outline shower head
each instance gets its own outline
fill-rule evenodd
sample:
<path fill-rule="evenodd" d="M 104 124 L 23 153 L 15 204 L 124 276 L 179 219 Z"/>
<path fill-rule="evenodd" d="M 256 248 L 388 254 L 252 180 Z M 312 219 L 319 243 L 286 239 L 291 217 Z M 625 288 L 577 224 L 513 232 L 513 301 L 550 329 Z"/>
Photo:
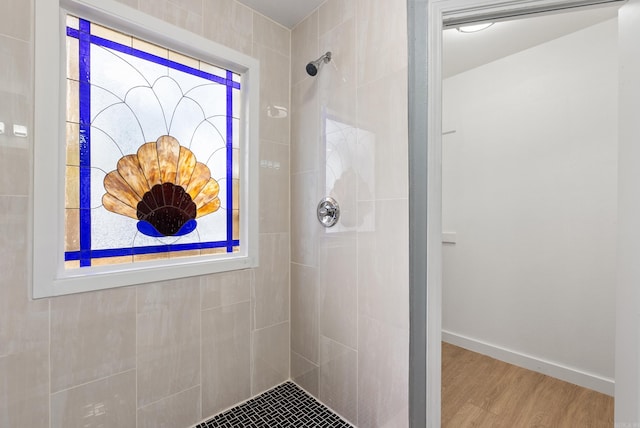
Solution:
<path fill-rule="evenodd" d="M 311 76 L 315 76 L 320 68 L 322 64 L 327 63 L 331 60 L 331 55 L 332 55 L 330 51 L 326 52 L 326 53 L 316 60 L 308 63 L 306 66 L 306 70 L 309 75 Z"/>

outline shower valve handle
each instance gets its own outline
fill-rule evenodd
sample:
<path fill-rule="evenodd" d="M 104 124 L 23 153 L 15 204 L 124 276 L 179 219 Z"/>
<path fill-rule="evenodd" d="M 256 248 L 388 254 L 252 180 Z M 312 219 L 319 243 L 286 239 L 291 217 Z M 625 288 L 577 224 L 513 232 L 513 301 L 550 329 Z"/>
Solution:
<path fill-rule="evenodd" d="M 330 227 L 334 226 L 337 222 L 339 218 L 340 214 L 340 209 L 338 203 L 334 199 L 330 197 L 326 197 L 320 201 L 317 207 L 317 217 L 320 223 L 325 227 Z"/>

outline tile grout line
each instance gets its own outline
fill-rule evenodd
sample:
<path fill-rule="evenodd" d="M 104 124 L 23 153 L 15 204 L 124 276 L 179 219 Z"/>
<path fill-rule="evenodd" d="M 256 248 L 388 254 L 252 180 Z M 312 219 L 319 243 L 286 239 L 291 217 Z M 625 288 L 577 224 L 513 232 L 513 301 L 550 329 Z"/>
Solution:
<path fill-rule="evenodd" d="M 360 387 L 359 383 L 360 377 L 360 354 L 359 350 L 360 346 L 360 265 L 359 260 L 360 250 L 360 245 L 359 238 L 361 233 L 356 227 L 355 236 L 355 261 L 356 293 L 355 312 L 356 314 L 355 327 L 356 336 L 355 341 L 356 366 L 355 371 L 355 395 L 354 399 L 355 413 L 354 417 L 356 426 L 359 422 L 359 417 L 360 411 L 359 406 L 360 396 Z M 356 125 L 359 125 L 360 116 L 359 91 L 358 79 L 359 75 L 358 46 L 358 42 L 359 12 L 357 3 L 352 4 L 353 10 L 354 35 L 353 39 L 354 59 L 354 69 L 355 83 L 354 88 L 355 104 L 354 108 Z M 360 184 L 356 180 L 356 202 L 355 206 L 356 218 L 361 215 L 361 210 L 359 197 L 360 193 Z M 356 148 L 357 154 L 360 149 L 360 133 L 356 131 Z"/>
<path fill-rule="evenodd" d="M 134 312 L 135 316 L 134 324 L 135 332 L 134 330 L 135 344 L 135 350 L 134 348 L 135 356 L 135 394 L 135 410 L 136 408 L 135 417 L 135 424 L 136 428 L 138 427 L 138 404 L 139 400 L 138 389 L 138 333 L 138 304 L 139 286 L 137 286 L 134 293 L 135 295 L 134 300 L 135 308 Z"/>
<path fill-rule="evenodd" d="M 193 389 L 195 389 L 199 387 L 200 386 L 196 384 L 183 390 L 181 390 L 175 393 L 166 396 L 159 399 L 143 405 L 138 408 L 137 409 L 137 410 L 141 410 L 145 408 L 156 404 L 160 402 L 184 393 Z"/>
<path fill-rule="evenodd" d="M 203 381 L 203 325 L 202 327 L 203 319 L 203 290 L 202 277 L 198 278 L 199 294 L 198 304 L 199 314 L 199 379 L 200 393 L 198 398 L 199 400 L 200 413 L 199 418 L 202 418 L 204 413 L 203 406 L 203 396 L 204 392 Z"/>
<path fill-rule="evenodd" d="M 314 292 L 315 300 L 315 304 L 316 340 L 317 379 L 317 398 L 320 399 L 323 389 L 322 387 L 324 383 L 322 374 L 323 370 L 322 357 L 322 325 L 321 321 L 320 282 L 320 273 L 321 269 L 320 262 L 320 254 L 321 246 L 319 233 L 315 237 L 315 257 L 314 278 L 315 288 Z M 321 39 L 320 32 L 320 6 L 318 6 L 316 16 L 316 53 L 320 54 Z M 320 141 L 322 138 L 323 133 L 322 126 L 322 104 L 320 100 L 321 94 L 317 92 L 316 101 L 318 105 L 317 110 L 319 114 L 318 120 L 319 120 L 318 126 Z M 318 171 L 316 174 L 316 187 L 318 187 L 320 179 L 320 169 L 318 164 Z M 327 167 L 326 154 L 323 168 L 326 170 Z M 322 193 L 328 194 L 326 187 L 326 178 L 323 186 L 326 190 Z M 315 316 L 310 316 L 312 323 Z M 304 358 L 311 362 L 312 361 L 301 355 Z M 318 83 L 318 90 L 320 91 L 320 86 Z M 320 199 L 324 196 L 318 195 Z M 318 147 L 322 147 L 321 142 Z"/>
<path fill-rule="evenodd" d="M 52 298 L 48 298 L 48 303 L 48 349 L 48 386 L 47 390 L 48 394 L 48 401 L 49 411 L 48 415 L 49 423 L 49 428 L 52 428 L 53 421 L 52 418 L 52 398 L 53 394 L 52 389 L 52 365 L 51 363 L 52 345 Z"/>
<path fill-rule="evenodd" d="M 110 378 L 131 372 L 137 369 L 133 367 L 126 370 L 114 373 L 98 378 L 62 389 L 54 392 L 52 390 L 50 393 L 51 396 L 64 392 L 66 392 L 98 382 L 103 381 Z"/>

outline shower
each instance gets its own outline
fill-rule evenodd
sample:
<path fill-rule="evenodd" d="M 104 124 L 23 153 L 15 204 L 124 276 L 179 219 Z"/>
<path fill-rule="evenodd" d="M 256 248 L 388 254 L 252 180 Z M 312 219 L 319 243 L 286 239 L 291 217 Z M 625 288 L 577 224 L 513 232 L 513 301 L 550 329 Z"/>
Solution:
<path fill-rule="evenodd" d="M 329 51 L 314 61 L 310 62 L 306 65 L 306 69 L 307 73 L 311 76 L 316 76 L 323 63 L 328 63 L 331 59 L 332 53 Z"/>

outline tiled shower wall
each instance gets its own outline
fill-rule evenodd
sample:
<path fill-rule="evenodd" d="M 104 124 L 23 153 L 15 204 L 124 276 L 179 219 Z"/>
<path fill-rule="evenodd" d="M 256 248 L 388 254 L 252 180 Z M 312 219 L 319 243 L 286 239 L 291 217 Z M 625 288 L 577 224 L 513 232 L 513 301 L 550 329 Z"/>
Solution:
<path fill-rule="evenodd" d="M 291 214 L 291 373 L 293 380 L 360 428 L 408 426 L 408 374 L 409 312 L 408 281 L 407 51 L 406 2 L 402 0 L 328 0 L 292 31 Z M 316 221 L 315 207 L 322 197 L 332 195 L 341 206 L 342 216 L 338 226 L 326 230 Z M 331 51 L 334 58 L 314 77 L 308 77 L 304 65 L 327 51 Z"/>
<path fill-rule="evenodd" d="M 275 119 L 266 115 L 268 104 L 289 108 L 290 76 L 290 31 L 232 0 L 128 0 L 123 2 L 159 18 L 256 57 L 261 60 L 261 132 L 260 136 L 261 182 L 260 239 L 261 261 L 259 269 L 31 301 L 28 279 L 28 209 L 33 113 L 33 5 L 31 0 L 2 0 L 0 8 L 0 120 L 10 128 L 13 124 L 28 125 L 31 134 L 25 139 L 10 136 L 10 131 L 0 136 L 0 428 L 33 427 L 186 427 L 289 378 L 289 118 Z"/>

